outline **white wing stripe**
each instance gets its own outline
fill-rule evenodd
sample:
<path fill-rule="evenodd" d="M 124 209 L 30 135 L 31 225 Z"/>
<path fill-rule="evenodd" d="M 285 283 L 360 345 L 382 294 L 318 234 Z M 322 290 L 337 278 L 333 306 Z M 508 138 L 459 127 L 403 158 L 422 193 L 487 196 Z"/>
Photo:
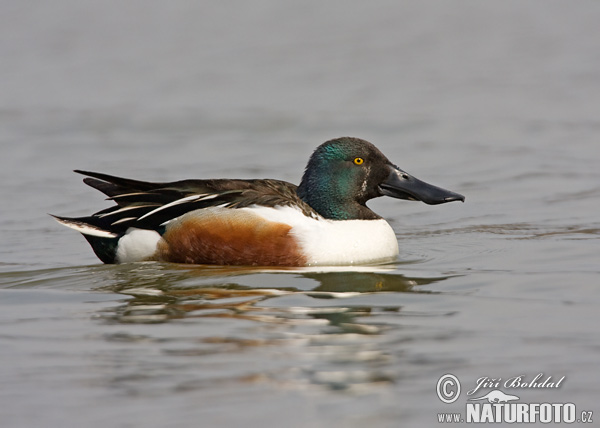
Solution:
<path fill-rule="evenodd" d="M 198 194 L 182 198 L 172 202 L 159 207 L 147 213 L 139 218 L 138 220 L 141 220 L 154 214 L 164 209 L 181 204 L 188 202 L 196 201 L 209 200 L 214 198 L 218 196 L 217 194 Z"/>
<path fill-rule="evenodd" d="M 138 205 L 136 206 L 130 206 L 122 208 L 119 209 L 114 211 L 103 214 L 97 216 L 98 218 L 102 218 L 115 215 L 124 212 L 131 210 L 143 208 L 148 206 L 142 206 Z"/>

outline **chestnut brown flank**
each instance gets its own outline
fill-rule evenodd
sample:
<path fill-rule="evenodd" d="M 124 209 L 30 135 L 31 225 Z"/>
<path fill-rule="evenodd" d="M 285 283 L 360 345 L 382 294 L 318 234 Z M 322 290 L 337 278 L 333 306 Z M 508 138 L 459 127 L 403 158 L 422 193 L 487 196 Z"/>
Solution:
<path fill-rule="evenodd" d="M 167 230 L 158 244 L 157 258 L 162 261 L 180 263 L 234 265 L 289 266 L 301 266 L 307 264 L 294 237 L 290 233 L 291 227 L 286 224 L 268 221 L 251 212 L 234 209 L 221 208 L 221 209 L 195 211 L 181 217 L 168 225 Z"/>

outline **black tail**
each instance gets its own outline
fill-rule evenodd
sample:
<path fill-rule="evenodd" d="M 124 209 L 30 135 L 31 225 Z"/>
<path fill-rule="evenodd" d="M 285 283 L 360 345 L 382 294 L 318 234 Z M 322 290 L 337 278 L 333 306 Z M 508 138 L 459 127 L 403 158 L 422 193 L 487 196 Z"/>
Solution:
<path fill-rule="evenodd" d="M 112 264 L 116 263 L 116 254 L 118 243 L 120 237 L 116 238 L 102 238 L 85 234 L 83 235 L 91 246 L 93 250 L 96 255 L 103 263 L 108 264 Z"/>

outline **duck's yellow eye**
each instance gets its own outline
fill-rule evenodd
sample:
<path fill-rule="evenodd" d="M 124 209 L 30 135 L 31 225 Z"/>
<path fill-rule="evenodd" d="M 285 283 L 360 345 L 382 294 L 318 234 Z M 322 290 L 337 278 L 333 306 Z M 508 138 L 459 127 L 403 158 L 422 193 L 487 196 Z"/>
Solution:
<path fill-rule="evenodd" d="M 353 160 L 354 164 L 358 165 L 362 165 L 364 163 L 364 159 L 360 157 L 357 157 Z"/>

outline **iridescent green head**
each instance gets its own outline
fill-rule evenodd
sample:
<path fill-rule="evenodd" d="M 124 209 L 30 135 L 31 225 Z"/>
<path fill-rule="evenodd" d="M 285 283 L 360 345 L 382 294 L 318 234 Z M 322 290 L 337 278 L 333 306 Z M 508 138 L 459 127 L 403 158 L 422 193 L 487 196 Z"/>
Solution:
<path fill-rule="evenodd" d="M 465 200 L 463 196 L 425 183 L 406 173 L 393 164 L 373 144 L 361 139 L 349 137 L 343 137 L 325 142 L 315 150 L 309 161 L 297 191 L 299 196 L 323 217 L 335 220 L 347 220 L 356 219 L 367 220 L 381 218 L 365 205 L 368 200 L 384 195 L 402 199 L 419 200 L 429 204 L 436 204 L 459 200 Z"/>

